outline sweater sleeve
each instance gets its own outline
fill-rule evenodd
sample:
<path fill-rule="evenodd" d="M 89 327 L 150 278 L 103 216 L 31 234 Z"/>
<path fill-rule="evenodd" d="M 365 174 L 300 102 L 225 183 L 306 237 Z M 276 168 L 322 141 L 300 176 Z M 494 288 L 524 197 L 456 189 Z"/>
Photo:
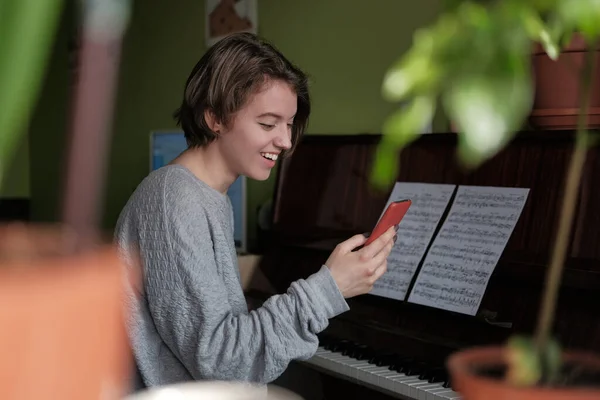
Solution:
<path fill-rule="evenodd" d="M 229 304 L 227 290 L 218 272 L 208 220 L 203 213 L 184 204 L 170 205 L 164 216 L 167 238 L 168 257 L 160 256 L 153 257 L 151 249 L 146 249 L 145 274 L 147 302 L 156 328 L 166 345 L 196 379 L 232 380 L 268 383 L 277 378 L 286 368 L 291 360 L 310 358 L 318 346 L 317 334 L 327 326 L 330 318 L 348 310 L 348 306 L 326 266 L 307 278 L 292 283 L 286 293 L 273 296 L 258 309 L 242 314 L 234 314 Z"/>

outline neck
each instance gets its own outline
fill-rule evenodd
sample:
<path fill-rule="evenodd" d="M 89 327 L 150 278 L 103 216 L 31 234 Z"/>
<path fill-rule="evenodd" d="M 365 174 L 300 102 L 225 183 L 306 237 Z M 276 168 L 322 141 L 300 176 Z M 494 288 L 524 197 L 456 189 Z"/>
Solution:
<path fill-rule="evenodd" d="M 232 183 L 237 179 L 237 175 L 231 172 L 220 155 L 216 146 L 206 146 L 208 147 L 188 149 L 175 159 L 172 163 L 182 165 L 192 172 L 196 177 L 204 182 L 214 189 L 225 195 Z"/>

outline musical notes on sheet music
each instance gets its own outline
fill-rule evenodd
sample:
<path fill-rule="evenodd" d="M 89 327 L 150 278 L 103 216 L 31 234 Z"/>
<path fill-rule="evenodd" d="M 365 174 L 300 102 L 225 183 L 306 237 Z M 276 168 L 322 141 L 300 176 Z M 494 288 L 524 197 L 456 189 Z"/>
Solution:
<path fill-rule="evenodd" d="M 439 308 L 471 315 L 475 315 L 478 309 L 489 280 L 498 261 L 519 218 L 530 189 L 513 188 L 460 186 L 448 215 L 433 243 L 425 259 L 408 301 Z"/>
<path fill-rule="evenodd" d="M 388 200 L 386 207 L 393 201 L 410 199 L 412 204 L 400 224 L 396 242 L 388 259 L 388 270 L 375 284 L 371 294 L 400 300 L 404 300 L 407 291 L 414 274 L 420 262 L 424 255 L 428 245 L 455 189 L 456 185 L 397 182 Z"/>

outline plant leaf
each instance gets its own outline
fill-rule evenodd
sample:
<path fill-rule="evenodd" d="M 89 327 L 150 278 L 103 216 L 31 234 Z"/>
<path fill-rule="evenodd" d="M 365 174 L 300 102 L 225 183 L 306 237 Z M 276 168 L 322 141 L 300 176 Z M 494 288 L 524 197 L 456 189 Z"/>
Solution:
<path fill-rule="evenodd" d="M 382 130 L 383 137 L 376 151 L 374 164 L 371 175 L 371 182 L 379 188 L 383 188 L 395 181 L 398 167 L 399 152 L 406 146 L 420 136 L 420 135 L 431 122 L 435 109 L 435 105 L 434 98 L 430 96 L 418 96 L 389 116 L 384 123 Z"/>
<path fill-rule="evenodd" d="M 53 40 L 54 34 L 61 8 L 62 0 L 2 0 L 0 4 L 0 62 L 0 117 L 0 186 L 2 182 L 2 175 L 6 168 L 12 160 L 12 155 L 19 138 L 25 134 L 25 123 L 30 114 L 39 89 Z"/>
<path fill-rule="evenodd" d="M 518 70 L 505 68 L 501 74 L 490 74 L 468 75 L 458 79 L 443 96 L 443 102 L 446 110 L 452 121 L 458 126 L 460 134 L 458 154 L 461 162 L 468 168 L 473 168 L 495 155 L 507 142 L 511 140 L 516 130 L 520 128 L 531 109 L 533 94 L 533 90 L 530 76 L 524 69 Z"/>
<path fill-rule="evenodd" d="M 530 338 L 522 336 L 514 336 L 509 339 L 507 346 L 507 354 L 508 368 L 506 377 L 509 383 L 518 386 L 530 386 L 539 382 L 542 376 L 542 372 L 539 358 L 536 352 L 532 341 Z"/>
<path fill-rule="evenodd" d="M 562 351 L 558 342 L 554 339 L 548 341 L 546 347 L 538 351 L 532 338 L 519 335 L 515 335 L 509 339 L 506 347 L 507 351 L 507 379 L 509 383 L 520 386 L 532 386 L 541 382 L 545 377 L 549 383 L 556 382 L 559 377 L 562 360 Z"/>
<path fill-rule="evenodd" d="M 396 149 L 396 147 L 388 143 L 383 139 L 378 145 L 376 149 L 373 167 L 372 167 L 370 179 L 371 184 L 378 189 L 386 189 L 391 183 L 395 181 L 397 174 L 399 162 L 399 153 Z"/>
<path fill-rule="evenodd" d="M 522 9 L 520 14 L 522 18 L 525 29 L 531 39 L 541 44 L 548 55 L 552 60 L 557 60 L 560 53 L 560 48 L 557 40 L 561 33 L 555 29 L 559 26 L 554 23 L 552 32 L 543 22 L 539 14 L 530 9 Z"/>
<path fill-rule="evenodd" d="M 435 105 L 434 98 L 430 96 L 419 96 L 412 99 L 409 103 L 397 110 L 388 117 L 383 125 L 382 132 L 387 143 L 391 143 L 399 148 L 411 142 L 419 136 L 426 128 L 431 121 L 435 110 Z"/>
<path fill-rule="evenodd" d="M 575 31 L 581 32 L 590 43 L 600 36 L 600 0 L 560 0 L 557 5 L 557 13 L 567 27 Z"/>
<path fill-rule="evenodd" d="M 383 97 L 388 101 L 400 101 L 405 99 L 413 92 L 417 90 L 421 91 L 428 88 L 433 88 L 439 80 L 440 74 L 440 69 L 435 65 L 431 56 L 426 54 L 421 54 L 416 51 L 410 52 L 387 71 L 383 79 L 382 92 Z"/>

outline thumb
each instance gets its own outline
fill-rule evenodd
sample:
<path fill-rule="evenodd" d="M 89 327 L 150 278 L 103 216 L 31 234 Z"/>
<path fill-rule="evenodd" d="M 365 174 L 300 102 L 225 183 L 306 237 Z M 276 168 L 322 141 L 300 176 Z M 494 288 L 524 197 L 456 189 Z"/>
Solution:
<path fill-rule="evenodd" d="M 363 235 L 362 234 L 358 234 L 353 236 L 340 244 L 342 245 L 340 246 L 344 253 L 348 253 L 355 249 L 357 247 L 362 245 L 366 242 L 367 238 Z"/>

